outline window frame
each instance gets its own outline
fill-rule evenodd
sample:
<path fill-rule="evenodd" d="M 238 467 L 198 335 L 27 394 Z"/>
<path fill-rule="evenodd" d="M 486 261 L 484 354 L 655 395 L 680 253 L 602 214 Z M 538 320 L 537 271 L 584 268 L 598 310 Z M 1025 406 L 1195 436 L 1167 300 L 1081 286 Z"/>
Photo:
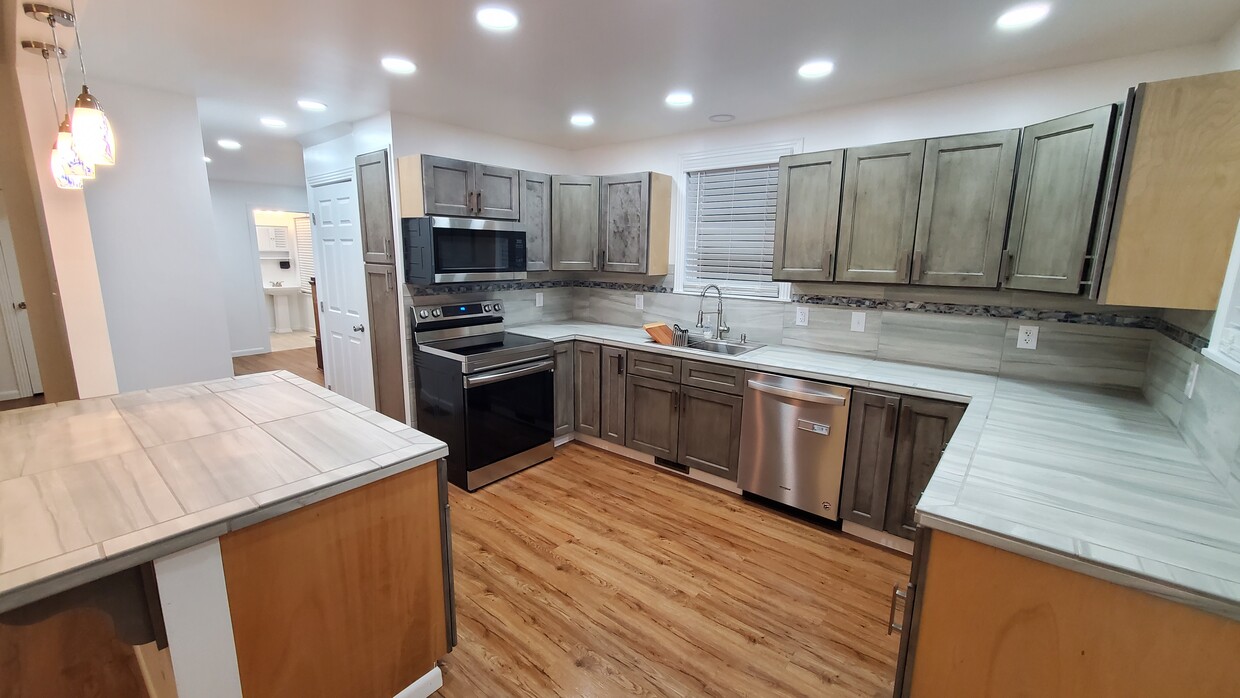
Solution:
<path fill-rule="evenodd" d="M 1240 291 L 1240 221 L 1238 221 L 1237 232 L 1233 242 L 1227 273 L 1220 295 L 1212 326 L 1209 345 L 1202 350 L 1204 356 L 1235 373 L 1240 374 L 1240 347 L 1236 350 L 1234 355 L 1221 350 L 1222 339 L 1229 323 L 1240 327 L 1240 303 L 1235 302 Z"/>

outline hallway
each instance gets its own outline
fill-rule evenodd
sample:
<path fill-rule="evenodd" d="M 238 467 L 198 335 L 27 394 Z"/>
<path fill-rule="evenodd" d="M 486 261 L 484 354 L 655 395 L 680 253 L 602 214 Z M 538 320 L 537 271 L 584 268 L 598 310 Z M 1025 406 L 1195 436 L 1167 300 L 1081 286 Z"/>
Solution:
<path fill-rule="evenodd" d="M 233 358 L 234 373 L 239 376 L 248 374 L 279 370 L 287 370 L 319 385 L 324 385 L 324 375 L 322 369 L 318 368 L 314 347 L 304 348 L 238 357 Z"/>

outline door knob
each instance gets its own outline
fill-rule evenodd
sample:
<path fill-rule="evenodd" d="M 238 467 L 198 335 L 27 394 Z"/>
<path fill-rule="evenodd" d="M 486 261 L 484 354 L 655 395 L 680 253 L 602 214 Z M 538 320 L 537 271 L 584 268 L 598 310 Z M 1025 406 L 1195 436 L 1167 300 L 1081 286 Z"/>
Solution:
<path fill-rule="evenodd" d="M 13 303 L 13 307 L 18 310 L 23 310 L 27 309 L 27 304 L 24 300 L 19 302 Z"/>
<path fill-rule="evenodd" d="M 364 332 L 365 330 L 365 326 L 360 324 L 358 325 L 353 326 L 353 331 L 356 332 Z"/>

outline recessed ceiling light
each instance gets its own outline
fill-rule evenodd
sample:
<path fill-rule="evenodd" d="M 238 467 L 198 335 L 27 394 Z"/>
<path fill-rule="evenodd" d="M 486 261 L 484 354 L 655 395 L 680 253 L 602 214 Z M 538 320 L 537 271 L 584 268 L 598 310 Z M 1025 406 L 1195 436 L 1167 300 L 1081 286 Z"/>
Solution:
<path fill-rule="evenodd" d="M 217 141 L 217 145 L 222 148 L 229 150 L 237 150 L 241 148 L 241 144 L 238 141 L 230 139 L 221 139 Z"/>
<path fill-rule="evenodd" d="M 798 73 L 802 78 L 811 79 L 817 79 L 825 77 L 831 74 L 834 70 L 834 66 L 833 62 L 826 60 L 814 60 L 804 64 L 799 68 Z"/>
<path fill-rule="evenodd" d="M 212 159 L 208 156 L 203 156 L 203 159 L 204 163 L 211 163 Z"/>
<path fill-rule="evenodd" d="M 735 116 L 731 114 L 716 114 L 710 116 L 709 119 L 711 122 L 720 123 L 732 122 L 735 118 Z"/>
<path fill-rule="evenodd" d="M 996 25 L 1000 30 L 1013 31 L 1028 28 L 1040 22 L 1049 15 L 1051 7 L 1049 3 L 1041 2 L 1035 2 L 1015 6 L 1004 13 L 996 20 Z"/>
<path fill-rule="evenodd" d="M 588 113 L 575 113 L 570 118 L 570 123 L 574 126 L 581 128 L 589 127 L 595 123 L 594 117 Z"/>
<path fill-rule="evenodd" d="M 307 99 L 298 99 L 297 104 L 302 110 L 313 112 L 321 112 L 327 110 L 327 105 L 321 102 Z"/>
<path fill-rule="evenodd" d="M 286 127 L 287 123 L 280 118 L 267 116 L 267 117 L 260 117 L 260 123 L 265 126 L 270 128 L 281 129 Z"/>
<path fill-rule="evenodd" d="M 513 12 L 505 8 L 497 7 L 485 7 L 478 10 L 476 14 L 476 20 L 485 29 L 497 32 L 506 32 L 515 29 L 518 25 L 518 16 Z"/>
<path fill-rule="evenodd" d="M 676 91 L 668 94 L 665 101 L 669 106 L 676 107 L 685 107 L 691 105 L 694 99 L 691 93 L 683 91 Z"/>
<path fill-rule="evenodd" d="M 389 72 L 395 74 L 406 75 L 414 73 L 417 69 L 415 64 L 411 61 L 400 57 L 390 56 L 382 58 L 381 63 L 382 67 Z"/>

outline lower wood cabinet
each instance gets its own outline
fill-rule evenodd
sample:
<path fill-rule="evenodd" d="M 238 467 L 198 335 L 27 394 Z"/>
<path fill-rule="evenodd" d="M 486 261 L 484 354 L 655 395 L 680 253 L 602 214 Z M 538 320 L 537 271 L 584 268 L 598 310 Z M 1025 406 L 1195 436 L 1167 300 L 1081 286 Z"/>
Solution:
<path fill-rule="evenodd" d="M 589 436 L 600 437 L 602 432 L 601 395 L 601 384 L 600 377 L 602 348 L 598 343 L 575 342 L 573 365 L 574 387 L 574 427 L 576 432 Z"/>
<path fill-rule="evenodd" d="M 601 430 L 600 437 L 608 441 L 621 445 L 626 444 L 626 373 L 627 353 L 625 349 L 605 346 L 601 348 L 601 391 L 600 395 L 601 407 Z"/>
<path fill-rule="evenodd" d="M 900 416 L 898 425 L 884 528 L 889 533 L 912 539 L 916 533 L 915 508 L 965 410 L 964 405 L 923 398 L 906 397 L 901 400 Z"/>
<path fill-rule="evenodd" d="M 625 446 L 668 460 L 675 460 L 678 453 L 678 444 L 681 385 L 635 375 L 630 375 L 627 384 L 627 405 L 628 435 Z"/>
<path fill-rule="evenodd" d="M 701 470 L 735 482 L 738 474 L 739 452 L 743 397 L 684 385 L 680 389 L 680 410 L 678 428 L 676 461 L 682 465 Z"/>
<path fill-rule="evenodd" d="M 573 433 L 575 424 L 575 413 L 574 404 L 575 392 L 574 387 L 576 380 L 574 368 L 575 362 L 574 341 L 556 343 L 554 351 L 555 370 L 554 389 L 554 435 L 558 437 Z"/>

